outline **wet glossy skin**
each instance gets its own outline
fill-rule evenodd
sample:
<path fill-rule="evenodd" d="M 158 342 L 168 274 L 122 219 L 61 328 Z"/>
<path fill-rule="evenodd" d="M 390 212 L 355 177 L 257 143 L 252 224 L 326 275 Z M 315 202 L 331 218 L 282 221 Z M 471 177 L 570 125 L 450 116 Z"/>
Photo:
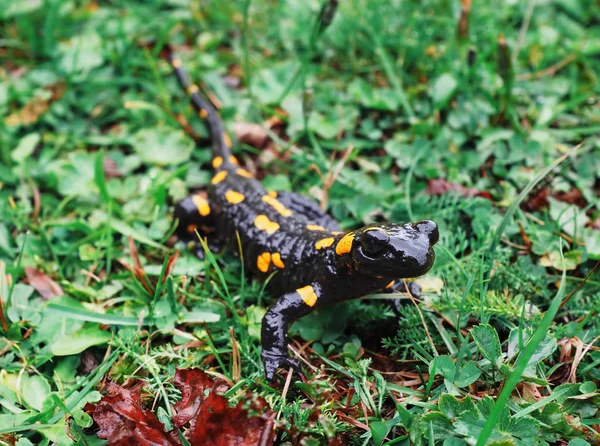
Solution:
<path fill-rule="evenodd" d="M 438 226 L 432 221 L 403 224 L 370 225 L 360 229 L 343 233 L 335 221 L 308 198 L 294 193 L 266 191 L 258 181 L 242 168 L 231 154 L 229 137 L 224 133 L 221 121 L 213 106 L 199 94 L 198 87 L 190 83 L 177 59 L 171 59 L 175 74 L 187 92 L 198 115 L 207 121 L 211 133 L 214 175 L 206 198 L 201 195 L 192 195 L 178 204 L 175 214 L 179 221 L 178 234 L 181 239 L 191 241 L 197 240 L 197 234 L 207 238 L 211 249 L 218 249 L 227 243 L 237 252 L 237 233 L 240 237 L 245 266 L 258 279 L 265 280 L 270 277 L 268 288 L 272 294 L 281 296 L 265 315 L 262 324 L 262 357 L 267 379 L 272 379 L 278 367 L 292 367 L 300 373 L 299 363 L 288 356 L 287 349 L 287 329 L 292 322 L 323 305 L 364 296 L 378 290 L 392 290 L 405 291 L 401 281 L 392 286 L 392 280 L 423 275 L 432 267 L 434 260 L 433 246 L 438 240 Z M 418 287 L 410 287 L 412 294 L 418 294 Z"/>

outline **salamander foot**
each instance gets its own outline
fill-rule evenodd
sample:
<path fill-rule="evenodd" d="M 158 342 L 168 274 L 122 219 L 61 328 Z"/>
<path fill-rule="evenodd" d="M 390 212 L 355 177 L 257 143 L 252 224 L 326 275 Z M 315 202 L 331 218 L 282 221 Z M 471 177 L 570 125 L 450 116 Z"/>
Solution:
<path fill-rule="evenodd" d="M 291 358 L 287 355 L 283 355 L 275 353 L 271 353 L 266 351 L 261 352 L 261 356 L 264 366 L 265 372 L 265 376 L 268 382 L 272 381 L 278 368 L 291 368 L 302 377 L 303 375 L 301 367 L 299 361 Z"/>

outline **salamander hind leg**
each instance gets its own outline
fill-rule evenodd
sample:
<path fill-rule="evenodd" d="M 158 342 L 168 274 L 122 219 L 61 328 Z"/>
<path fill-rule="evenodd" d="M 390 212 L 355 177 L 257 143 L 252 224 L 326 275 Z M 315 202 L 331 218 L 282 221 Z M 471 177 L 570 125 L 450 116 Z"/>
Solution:
<path fill-rule="evenodd" d="M 197 257 L 204 259 L 204 250 L 198 240 L 198 236 L 206 239 L 209 249 L 214 252 L 220 251 L 222 245 L 215 231 L 214 215 L 214 211 L 207 199 L 199 194 L 194 194 L 189 196 L 177 204 L 174 215 L 178 222 L 178 226 L 176 232 L 180 240 L 191 245 Z"/>
<path fill-rule="evenodd" d="M 295 213 L 303 215 L 310 221 L 313 228 L 321 227 L 326 230 L 336 232 L 341 230 L 337 221 L 323 210 L 320 207 L 315 201 L 305 196 L 296 193 L 285 191 L 280 191 L 278 192 L 272 192 L 272 194 L 276 194 L 279 201 L 289 209 Z"/>
<path fill-rule="evenodd" d="M 262 348 L 261 357 L 264 365 L 265 375 L 268 381 L 272 380 L 278 368 L 285 368 L 292 367 L 297 373 L 302 374 L 299 362 L 290 357 L 287 350 L 288 338 L 287 332 L 290 324 L 301 317 L 306 315 L 318 307 L 322 292 L 321 286 L 316 282 L 284 295 L 268 310 L 263 319 L 261 336 Z"/>

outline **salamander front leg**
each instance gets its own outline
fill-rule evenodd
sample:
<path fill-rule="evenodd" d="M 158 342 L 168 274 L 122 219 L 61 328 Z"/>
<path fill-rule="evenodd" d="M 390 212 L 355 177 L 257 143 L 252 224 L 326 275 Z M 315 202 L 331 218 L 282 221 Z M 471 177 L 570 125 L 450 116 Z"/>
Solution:
<path fill-rule="evenodd" d="M 420 297 L 421 287 L 415 282 L 406 282 L 408 286 L 408 291 L 405 285 L 404 280 L 398 279 L 393 282 L 384 290 L 391 293 L 406 293 L 409 291 L 411 296 L 417 299 Z M 403 299 L 397 298 L 392 300 L 392 308 L 396 315 L 396 316 L 401 317 L 400 309 Z"/>
<path fill-rule="evenodd" d="M 301 317 L 306 315 L 318 307 L 318 303 L 322 290 L 318 283 L 314 283 L 282 296 L 266 313 L 262 322 L 262 350 L 261 357 L 264 365 L 265 375 L 268 381 L 272 380 L 277 369 L 291 367 L 300 374 L 302 373 L 299 361 L 290 358 L 287 350 L 288 338 L 287 334 L 290 324 Z"/>
<path fill-rule="evenodd" d="M 178 222 L 177 234 L 180 240 L 188 243 L 192 243 L 194 252 L 196 256 L 202 259 L 204 258 L 204 251 L 201 244 L 198 241 L 198 235 L 203 238 L 207 239 L 209 249 L 214 252 L 221 251 L 221 243 L 214 233 L 214 215 L 208 200 L 199 194 L 194 194 L 189 196 L 177 204 L 174 215 Z"/>

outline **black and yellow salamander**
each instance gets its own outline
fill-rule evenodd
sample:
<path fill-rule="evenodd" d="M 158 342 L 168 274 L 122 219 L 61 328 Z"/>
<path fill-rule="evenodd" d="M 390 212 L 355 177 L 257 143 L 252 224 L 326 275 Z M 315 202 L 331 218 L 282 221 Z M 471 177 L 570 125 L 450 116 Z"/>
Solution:
<path fill-rule="evenodd" d="M 287 331 L 291 323 L 324 305 L 361 297 L 379 290 L 406 291 L 403 282 L 393 280 L 423 275 L 432 267 L 435 255 L 433 248 L 439 237 L 436 223 L 427 219 L 416 223 L 372 225 L 343 233 L 335 220 L 324 212 L 316 203 L 306 197 L 295 193 L 268 191 L 246 170 L 242 168 L 230 151 L 231 141 L 216 110 L 209 101 L 200 94 L 199 87 L 191 82 L 182 68 L 181 61 L 171 54 L 169 58 L 179 83 L 187 91 L 196 113 L 207 122 L 212 142 L 212 165 L 214 172 L 206 199 L 197 194 L 187 197 L 176 206 L 175 216 L 179 221 L 178 236 L 185 241 L 197 241 L 197 236 L 206 237 L 212 250 L 227 243 L 237 251 L 239 233 L 245 266 L 257 279 L 264 280 L 272 275 L 267 288 L 270 293 L 281 297 L 268 310 L 262 321 L 262 358 L 267 379 L 271 381 L 278 367 L 291 367 L 301 374 L 300 364 L 287 354 Z M 418 295 L 418 286 L 410 285 L 412 295 Z"/>

